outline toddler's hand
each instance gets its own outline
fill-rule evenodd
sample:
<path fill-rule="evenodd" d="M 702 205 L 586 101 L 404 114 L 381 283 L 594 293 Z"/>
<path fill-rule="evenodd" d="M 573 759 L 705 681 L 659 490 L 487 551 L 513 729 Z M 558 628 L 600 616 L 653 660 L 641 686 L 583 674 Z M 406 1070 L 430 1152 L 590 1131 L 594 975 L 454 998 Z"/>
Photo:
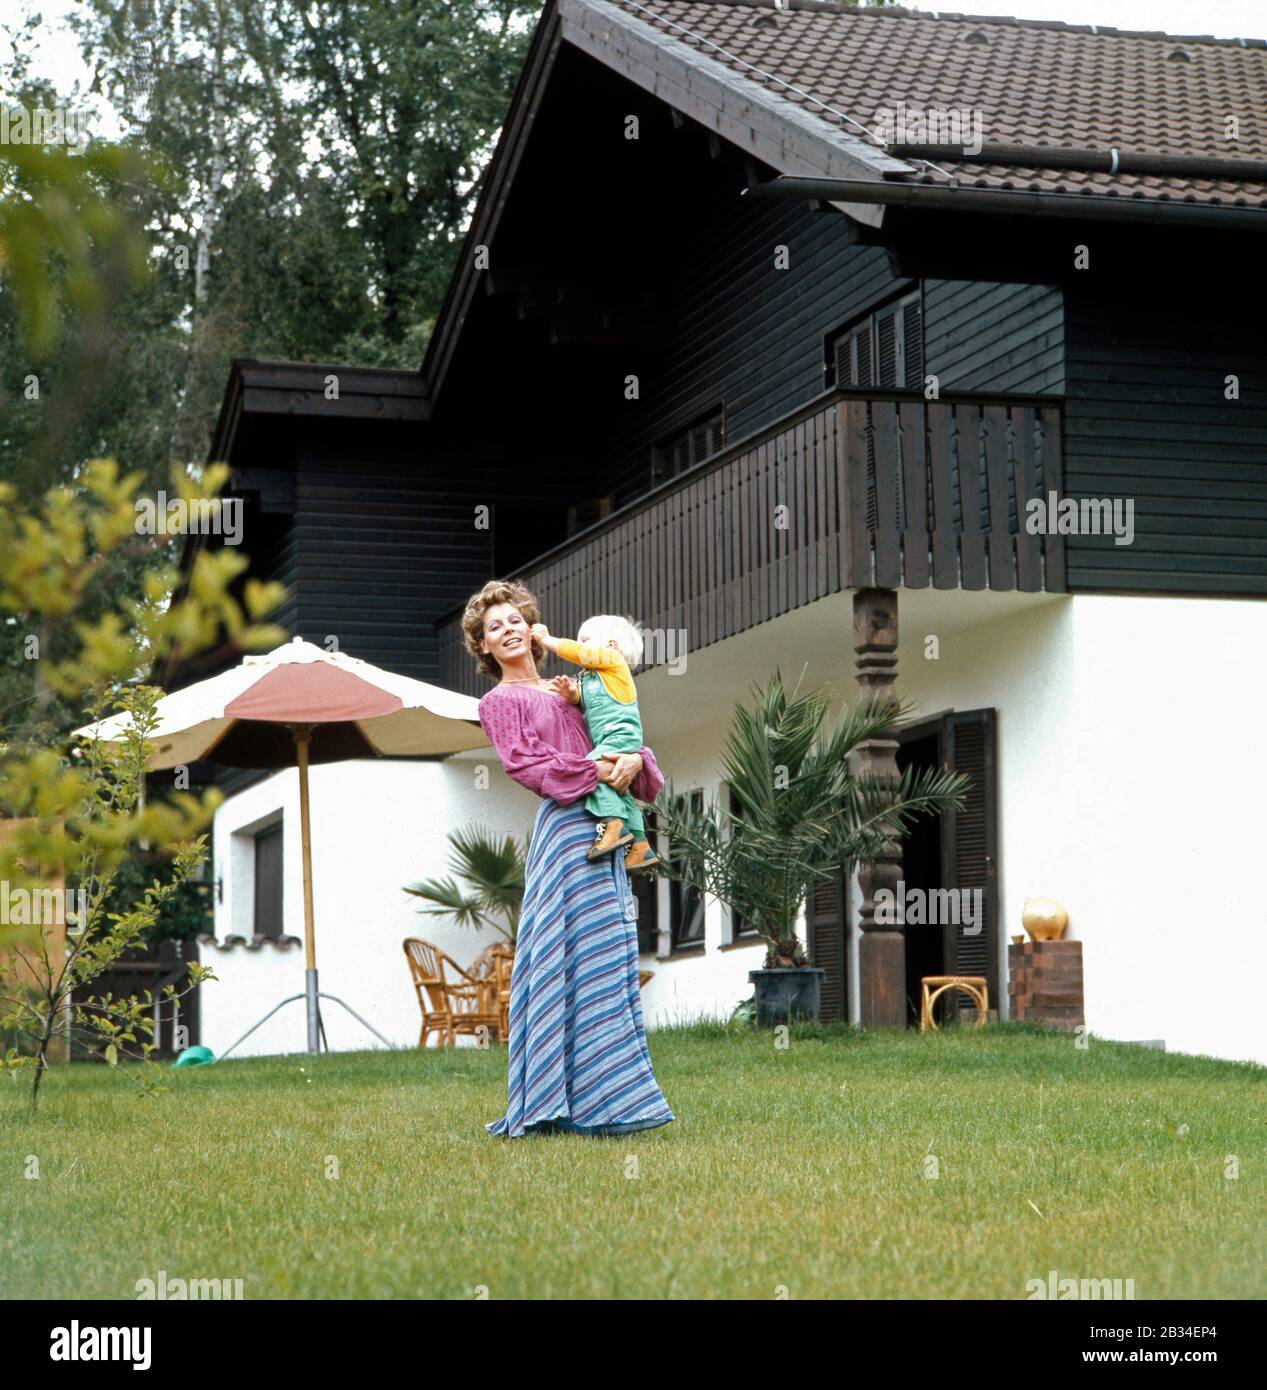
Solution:
<path fill-rule="evenodd" d="M 530 636 L 534 639 L 540 641 L 550 636 L 549 632 L 545 624 L 539 623 L 533 623 L 530 628 Z"/>
<path fill-rule="evenodd" d="M 551 685 L 554 692 L 562 696 L 572 704 L 576 705 L 580 703 L 580 696 L 579 689 L 574 679 L 565 675 L 560 675 L 552 678 Z"/>

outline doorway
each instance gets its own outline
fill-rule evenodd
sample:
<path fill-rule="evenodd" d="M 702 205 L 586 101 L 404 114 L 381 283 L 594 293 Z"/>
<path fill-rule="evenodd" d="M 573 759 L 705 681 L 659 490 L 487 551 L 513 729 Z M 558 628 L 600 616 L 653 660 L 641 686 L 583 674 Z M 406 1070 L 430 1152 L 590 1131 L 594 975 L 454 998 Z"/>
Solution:
<path fill-rule="evenodd" d="M 927 896 L 943 887 L 942 856 L 942 816 L 919 819 L 902 843 L 902 887 L 904 891 L 916 890 Z M 925 976 L 946 974 L 946 945 L 941 931 L 929 925 L 910 924 L 904 929 L 906 1018 L 908 1026 L 919 1026 L 920 981 Z M 922 725 L 902 732 L 897 759 L 899 772 L 912 768 L 920 771 L 941 765 L 940 723 L 939 719 L 931 728 Z"/>
<path fill-rule="evenodd" d="M 992 1009 L 997 1009 L 999 996 L 997 904 L 997 815 L 995 711 L 983 709 L 942 715 L 899 730 L 898 770 L 936 768 L 968 774 L 969 782 L 962 810 L 918 820 L 902 843 L 902 891 L 920 893 L 923 921 L 908 921 L 904 929 L 906 1014 L 908 1026 L 918 1027 L 922 978 L 931 975 L 963 974 L 986 977 Z M 960 992 L 947 992 L 938 1002 L 940 1024 L 952 1016 L 955 1009 L 971 1010 L 971 1000 Z"/>

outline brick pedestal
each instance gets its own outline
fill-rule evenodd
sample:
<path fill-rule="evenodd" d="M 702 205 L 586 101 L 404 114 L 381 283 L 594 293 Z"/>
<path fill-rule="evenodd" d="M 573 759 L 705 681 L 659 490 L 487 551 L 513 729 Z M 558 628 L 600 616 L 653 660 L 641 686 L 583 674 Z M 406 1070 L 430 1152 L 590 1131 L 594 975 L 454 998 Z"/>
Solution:
<path fill-rule="evenodd" d="M 1069 1032 L 1085 1024 L 1082 942 L 1066 940 L 1039 942 L 1026 940 L 1023 944 L 1009 944 L 1009 991 L 1012 1018 L 1018 1021 L 1035 1021 Z"/>

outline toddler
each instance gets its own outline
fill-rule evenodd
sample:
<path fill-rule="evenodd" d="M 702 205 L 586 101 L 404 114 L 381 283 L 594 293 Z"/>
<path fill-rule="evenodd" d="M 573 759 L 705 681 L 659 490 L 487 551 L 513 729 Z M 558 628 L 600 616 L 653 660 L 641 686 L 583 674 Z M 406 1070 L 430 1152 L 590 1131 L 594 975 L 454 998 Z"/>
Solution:
<path fill-rule="evenodd" d="M 642 659 L 642 638 L 632 623 L 622 617 L 602 615 L 589 618 L 582 626 L 575 641 L 553 637 L 542 623 L 532 625 L 531 634 L 544 648 L 582 669 L 577 681 L 565 676 L 555 678 L 554 689 L 581 709 L 593 747 L 592 758 L 614 758 L 639 751 L 645 742 L 631 669 Z M 630 792 L 620 792 L 601 782 L 585 800 L 585 808 L 599 820 L 595 841 L 587 855 L 591 861 L 629 844 L 624 864 L 628 872 L 642 872 L 660 863 L 647 840 L 643 816 Z"/>

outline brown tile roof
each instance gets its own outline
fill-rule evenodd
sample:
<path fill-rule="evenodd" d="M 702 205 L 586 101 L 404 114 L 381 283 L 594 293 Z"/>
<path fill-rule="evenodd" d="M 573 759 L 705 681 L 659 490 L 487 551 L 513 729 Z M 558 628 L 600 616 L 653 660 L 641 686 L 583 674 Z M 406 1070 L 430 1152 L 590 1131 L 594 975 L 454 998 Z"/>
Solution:
<path fill-rule="evenodd" d="M 788 0 L 777 10 L 771 0 L 613 0 L 621 9 L 668 37 L 677 39 L 821 119 L 827 126 L 856 135 L 875 127 L 880 108 L 979 108 L 985 145 L 1046 145 L 1077 149 L 1267 160 L 1267 43 L 1260 39 L 1234 40 L 1169 36 L 1049 22 L 845 7 L 822 0 Z M 1105 194 L 1267 208 L 1267 184 L 1257 181 L 1081 171 L 955 161 L 942 165 L 966 187 Z M 945 184 L 946 175 L 912 164 L 914 180 Z M 1233 118 L 1238 138 L 1228 138 Z"/>

